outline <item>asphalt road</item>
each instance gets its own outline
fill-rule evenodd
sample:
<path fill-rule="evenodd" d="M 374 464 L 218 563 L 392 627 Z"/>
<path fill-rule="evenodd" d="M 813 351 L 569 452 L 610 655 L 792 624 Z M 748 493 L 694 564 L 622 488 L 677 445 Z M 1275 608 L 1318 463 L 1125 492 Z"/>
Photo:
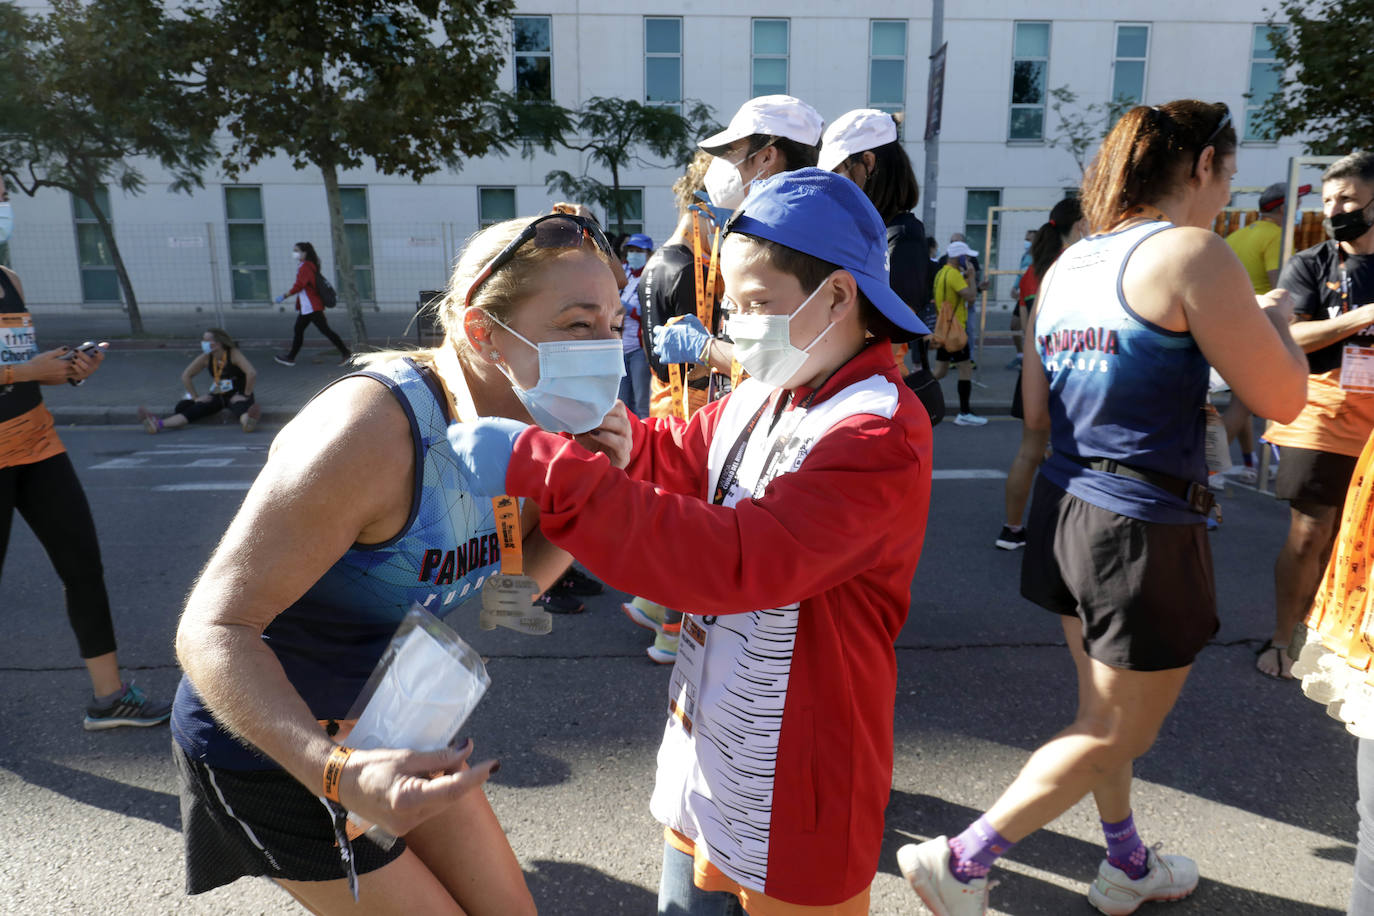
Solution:
<path fill-rule="evenodd" d="M 1269 681 L 1253 672 L 1253 650 L 1269 627 L 1272 560 L 1286 529 L 1286 507 L 1261 494 L 1233 488 L 1224 500 L 1226 523 L 1213 537 L 1223 625 L 1214 645 L 1205 651 L 1155 748 L 1137 766 L 1136 816 L 1145 839 L 1197 858 L 1204 878 L 1192 899 L 1141 912 L 1304 915 L 1344 913 L 1353 860 L 1354 740 L 1292 685 Z M 873 889 L 874 914 L 921 912 L 896 870 L 894 850 L 907 840 L 960 830 L 997 797 L 1033 748 L 1068 722 L 1073 710 L 1073 674 L 1057 621 L 1016 593 L 1020 558 L 991 547 L 1001 522 L 1002 471 L 1016 448 L 1019 425 L 996 418 L 983 429 L 942 425 L 937 431 L 937 483 L 909 621 L 900 638 L 896 764 L 884 855 Z M 166 729 L 84 732 L 79 725 L 88 685 L 65 620 L 58 581 L 26 527 L 17 519 L 0 595 L 0 843 L 0 913 L 299 913 L 268 881 L 251 879 L 194 899 L 183 895 L 178 803 Z M 499 756 L 504 764 L 488 790 L 543 912 L 553 914 L 653 913 L 662 833 L 647 811 L 668 675 L 642 655 L 647 635 L 624 621 L 609 590 L 582 617 L 558 618 L 548 638 L 477 630 L 471 607 L 449 619 L 489 659 L 492 687 L 470 726 L 480 756 Z M 182 599 L 265 457 L 266 438 L 215 425 L 152 438 L 129 426 L 79 427 L 62 431 L 96 513 L 124 663 L 149 690 L 167 697 L 178 679 L 171 643 Z M 1012 851 L 992 896 L 994 912 L 1015 915 L 1092 913 L 1083 896 L 1102 853 L 1095 811 L 1084 802 Z"/>

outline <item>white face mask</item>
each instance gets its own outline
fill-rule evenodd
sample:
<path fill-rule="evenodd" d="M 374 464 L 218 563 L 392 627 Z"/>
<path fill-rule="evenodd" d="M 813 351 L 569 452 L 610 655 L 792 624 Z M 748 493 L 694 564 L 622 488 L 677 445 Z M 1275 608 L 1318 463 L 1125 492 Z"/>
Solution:
<path fill-rule="evenodd" d="M 747 186 L 759 177 L 757 170 L 748 183 L 743 181 L 738 168 L 753 155 L 757 155 L 762 149 L 735 162 L 718 157 L 713 158 L 703 178 L 704 185 L 712 204 L 722 209 L 735 210 L 743 203 L 747 195 Z"/>
<path fill-rule="evenodd" d="M 304 253 L 298 250 L 293 250 L 293 256 L 294 260 L 299 261 L 304 261 Z"/>
<path fill-rule="evenodd" d="M 203 353 L 208 354 L 212 353 L 213 346 L 212 342 L 203 340 L 201 342 L 201 346 Z"/>
<path fill-rule="evenodd" d="M 510 381 L 514 391 L 537 425 L 550 432 L 584 433 L 596 428 L 615 405 L 624 368 L 623 343 L 620 339 L 544 341 L 536 345 L 488 313 L 492 320 L 539 354 L 539 380 L 533 388 L 523 389 L 503 363 L 497 366 Z"/>
<path fill-rule="evenodd" d="M 731 316 L 727 322 L 726 333 L 734 340 L 734 356 L 749 375 L 772 387 L 783 388 L 802 370 L 809 359 L 809 352 L 835 324 L 833 320 L 804 348 L 797 348 L 790 341 L 790 322 L 828 283 L 828 278 L 789 315 L 742 314 Z"/>
<path fill-rule="evenodd" d="M 12 236 L 14 221 L 12 209 L 12 205 L 7 202 L 0 202 L 0 244 L 7 243 Z"/>

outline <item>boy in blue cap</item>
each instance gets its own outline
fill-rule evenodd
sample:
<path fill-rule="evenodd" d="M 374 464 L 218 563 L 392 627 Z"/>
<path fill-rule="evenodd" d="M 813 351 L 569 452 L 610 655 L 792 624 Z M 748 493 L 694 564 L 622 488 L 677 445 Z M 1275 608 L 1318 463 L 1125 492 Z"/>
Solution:
<path fill-rule="evenodd" d="M 751 377 L 724 399 L 682 419 L 630 420 L 631 455 L 625 471 L 567 439 L 504 419 L 454 425 L 449 433 L 474 475 L 492 491 L 533 499 L 540 507 L 543 533 L 615 587 L 685 611 L 650 811 L 667 829 L 659 913 L 696 912 L 709 905 L 775 915 L 821 906 L 837 916 L 868 913 L 869 887 L 877 869 L 891 777 L 896 670 L 893 643 L 906 618 L 929 503 L 932 437 L 928 414 L 900 379 L 889 341 L 927 332 L 926 327 L 888 286 L 885 227 L 867 197 L 845 177 L 809 167 L 758 182 L 727 228 L 721 263 L 736 355 Z M 692 544 L 696 564 L 682 563 L 664 544 Z"/>

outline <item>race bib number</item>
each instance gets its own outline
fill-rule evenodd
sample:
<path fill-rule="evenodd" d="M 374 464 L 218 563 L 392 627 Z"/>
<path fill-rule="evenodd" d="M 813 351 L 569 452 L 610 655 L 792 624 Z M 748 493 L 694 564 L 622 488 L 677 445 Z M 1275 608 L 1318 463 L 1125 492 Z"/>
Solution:
<path fill-rule="evenodd" d="M 1374 347 L 1366 346 L 1346 345 L 1343 350 L 1340 378 L 1340 385 L 1343 390 L 1360 393 L 1374 393 Z"/>
<path fill-rule="evenodd" d="M 25 313 L 0 315 L 0 367 L 27 362 L 37 353 L 36 332 L 29 315 Z"/>
<path fill-rule="evenodd" d="M 213 383 L 210 389 L 210 394 L 227 394 L 233 392 L 233 382 L 229 379 L 221 379 L 220 381 Z"/>

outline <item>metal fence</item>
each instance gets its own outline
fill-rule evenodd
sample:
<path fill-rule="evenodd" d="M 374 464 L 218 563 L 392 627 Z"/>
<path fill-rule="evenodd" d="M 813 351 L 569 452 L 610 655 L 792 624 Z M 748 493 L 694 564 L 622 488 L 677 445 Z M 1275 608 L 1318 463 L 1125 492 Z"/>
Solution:
<path fill-rule="evenodd" d="M 261 232 L 249 232 L 247 245 L 241 228 L 231 245 L 225 223 L 115 223 L 115 238 L 141 312 L 146 315 L 209 312 L 229 314 L 239 310 L 276 309 L 271 297 L 285 293 L 293 284 L 297 266 L 290 253 L 295 242 L 311 241 L 321 258 L 328 278 L 337 277 L 328 223 L 261 223 Z M 113 255 L 94 223 L 22 223 L 9 243 L 9 264 L 22 277 L 28 302 L 50 314 L 91 310 L 123 311 L 122 293 L 115 278 Z M 369 271 L 372 291 L 366 305 L 377 310 L 414 310 L 419 290 L 445 288 L 455 258 L 476 226 L 446 221 L 442 223 L 371 223 L 366 225 L 366 246 L 353 239 L 356 266 Z M 266 291 L 266 295 L 238 298 L 246 290 Z"/>

